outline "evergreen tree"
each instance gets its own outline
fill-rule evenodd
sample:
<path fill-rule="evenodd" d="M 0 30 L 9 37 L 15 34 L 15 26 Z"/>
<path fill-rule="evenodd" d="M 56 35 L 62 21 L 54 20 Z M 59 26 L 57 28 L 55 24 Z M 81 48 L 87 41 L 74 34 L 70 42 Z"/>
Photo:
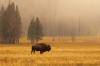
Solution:
<path fill-rule="evenodd" d="M 14 39 L 13 36 L 13 31 L 12 33 L 15 20 L 15 15 L 14 14 L 15 10 L 15 6 L 13 2 L 12 4 L 9 4 L 8 7 L 5 12 L 3 16 L 3 20 L 2 33 L 2 38 L 4 43 L 14 43 L 13 40 Z"/>
<path fill-rule="evenodd" d="M 42 38 L 43 34 L 43 28 L 41 23 L 40 22 L 39 18 L 37 17 L 35 21 L 33 20 L 35 19 L 32 19 L 30 25 L 28 29 L 28 39 L 31 40 L 32 44 L 35 40 L 36 42 L 36 43 Z"/>
<path fill-rule="evenodd" d="M 14 43 L 18 42 L 20 35 L 19 37 L 20 31 L 19 30 L 21 29 L 20 25 L 21 27 L 20 23 L 21 25 L 21 21 L 19 13 L 18 8 L 15 8 L 15 4 L 14 3 L 10 3 L 12 4 L 9 4 L 3 15 L 2 24 L 2 37 L 3 43 Z"/>
<path fill-rule="evenodd" d="M 2 40 L 1 41 L 1 36 L 2 26 L 2 19 L 4 12 L 4 7 L 2 5 L 0 12 L 0 43 Z"/>
<path fill-rule="evenodd" d="M 35 36 L 36 42 L 37 42 L 42 39 L 43 35 L 43 27 L 38 17 L 37 16 L 35 23 L 35 32 L 36 30 Z"/>
<path fill-rule="evenodd" d="M 31 22 L 28 29 L 28 39 L 31 40 L 32 43 L 34 43 L 35 38 L 34 37 L 35 31 L 34 27 L 35 29 L 35 23 L 34 25 L 35 21 L 34 23 L 34 17 L 31 21 Z"/>
<path fill-rule="evenodd" d="M 16 21 L 15 25 L 16 23 L 15 29 L 17 30 L 15 30 L 16 42 L 19 43 L 19 40 L 21 36 L 22 31 L 22 27 L 21 18 L 19 11 L 18 6 L 16 6 Z"/>

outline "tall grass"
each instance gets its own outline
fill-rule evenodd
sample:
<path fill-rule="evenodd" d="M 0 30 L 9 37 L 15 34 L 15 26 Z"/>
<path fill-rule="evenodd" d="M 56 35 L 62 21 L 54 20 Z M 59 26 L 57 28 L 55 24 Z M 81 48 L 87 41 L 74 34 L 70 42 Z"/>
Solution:
<path fill-rule="evenodd" d="M 35 52 L 37 53 L 31 55 L 30 50 L 31 52 L 31 45 L 27 46 L 29 45 L 26 46 L 22 45 L 0 45 L 0 66 L 100 66 L 100 45 L 96 44 L 91 44 L 91 42 L 90 43 L 91 45 L 90 46 L 87 44 L 81 44 L 81 46 L 79 42 L 79 44 L 76 44 L 70 43 L 66 45 L 62 44 L 61 45 L 59 44 L 52 45 L 52 50 L 50 52 L 46 52 L 43 54 L 39 54 L 39 52 Z"/>
<path fill-rule="evenodd" d="M 39 42 L 44 42 L 50 44 L 52 46 L 52 50 L 50 52 L 46 52 L 43 54 L 39 54 L 39 52 L 35 52 L 37 53 L 31 55 L 31 44 L 28 43 L 30 43 L 27 39 L 27 38 L 23 37 L 25 38 L 22 38 L 20 42 L 21 42 L 21 44 L 11 45 L 7 44 L 9 45 L 0 44 L 0 66 L 100 66 L 100 47 L 99 43 L 100 44 L 99 40 L 96 40 L 100 38 L 96 38 L 95 37 L 96 41 L 92 38 L 91 40 L 90 37 L 80 37 L 82 38 L 78 37 L 76 38 L 75 42 L 71 42 L 71 37 L 60 37 L 62 38 L 56 37 L 57 39 L 54 41 L 52 41 L 52 38 L 54 37 L 47 38 L 49 37 L 45 37 Z"/>

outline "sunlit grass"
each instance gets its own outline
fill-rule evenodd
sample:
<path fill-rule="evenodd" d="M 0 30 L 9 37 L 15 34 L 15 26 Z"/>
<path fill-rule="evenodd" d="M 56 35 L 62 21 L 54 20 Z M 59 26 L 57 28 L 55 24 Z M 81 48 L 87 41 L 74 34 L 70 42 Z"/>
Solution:
<path fill-rule="evenodd" d="M 23 42 L 22 46 L 21 44 L 11 45 L 6 45 L 4 44 L 5 45 L 0 44 L 0 66 L 99 66 L 100 64 L 100 44 L 99 46 L 100 42 L 98 41 L 98 42 L 94 40 L 95 41 L 89 42 L 91 41 L 84 41 L 80 38 L 73 42 L 71 42 L 71 37 L 67 38 L 68 37 L 64 37 L 63 40 L 61 38 L 57 39 L 54 41 L 52 41 L 52 36 L 51 38 L 45 37 L 44 38 L 44 39 L 39 42 L 45 42 L 49 44 L 51 44 L 52 48 L 53 49 L 49 52 L 45 52 L 44 54 L 40 54 L 39 52 L 33 53 L 31 56 L 31 44 L 25 40 L 28 40 L 25 38 L 24 37 L 21 41 Z M 78 40 L 81 39 L 81 41 L 83 41 L 83 42 L 80 42 L 80 40 Z M 97 39 L 99 40 L 99 38 Z M 24 44 L 25 42 L 25 46 Z"/>

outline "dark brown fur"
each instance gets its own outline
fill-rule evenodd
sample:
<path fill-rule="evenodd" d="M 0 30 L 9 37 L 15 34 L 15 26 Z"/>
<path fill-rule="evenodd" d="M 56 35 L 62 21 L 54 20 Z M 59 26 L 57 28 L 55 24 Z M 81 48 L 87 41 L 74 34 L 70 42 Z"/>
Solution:
<path fill-rule="evenodd" d="M 33 51 L 35 54 L 35 51 L 40 51 L 40 54 L 42 54 L 47 51 L 50 51 L 51 50 L 51 46 L 44 43 L 37 43 L 36 45 L 32 46 L 31 55 Z"/>

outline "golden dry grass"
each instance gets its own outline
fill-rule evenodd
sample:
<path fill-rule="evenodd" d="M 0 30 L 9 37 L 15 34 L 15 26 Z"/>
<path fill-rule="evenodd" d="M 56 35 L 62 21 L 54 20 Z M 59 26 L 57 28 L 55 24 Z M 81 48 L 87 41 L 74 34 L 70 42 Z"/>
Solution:
<path fill-rule="evenodd" d="M 98 41 L 88 40 L 90 41 L 79 41 L 71 42 L 71 40 L 65 41 L 66 40 L 69 38 L 61 40 L 59 39 L 55 41 L 51 41 L 53 40 L 50 38 L 49 39 L 45 38 L 45 40 L 39 42 L 45 42 L 51 44 L 52 48 L 53 49 L 49 52 L 45 52 L 44 54 L 39 54 L 39 52 L 35 52 L 37 53 L 31 55 L 31 45 L 26 42 L 24 46 L 24 43 L 19 45 L 20 44 L 12 45 L 7 45 L 3 44 L 5 45 L 0 44 L 0 66 L 100 66 L 100 42 Z M 25 39 L 21 40 L 24 42 L 24 40 L 26 41 Z"/>

